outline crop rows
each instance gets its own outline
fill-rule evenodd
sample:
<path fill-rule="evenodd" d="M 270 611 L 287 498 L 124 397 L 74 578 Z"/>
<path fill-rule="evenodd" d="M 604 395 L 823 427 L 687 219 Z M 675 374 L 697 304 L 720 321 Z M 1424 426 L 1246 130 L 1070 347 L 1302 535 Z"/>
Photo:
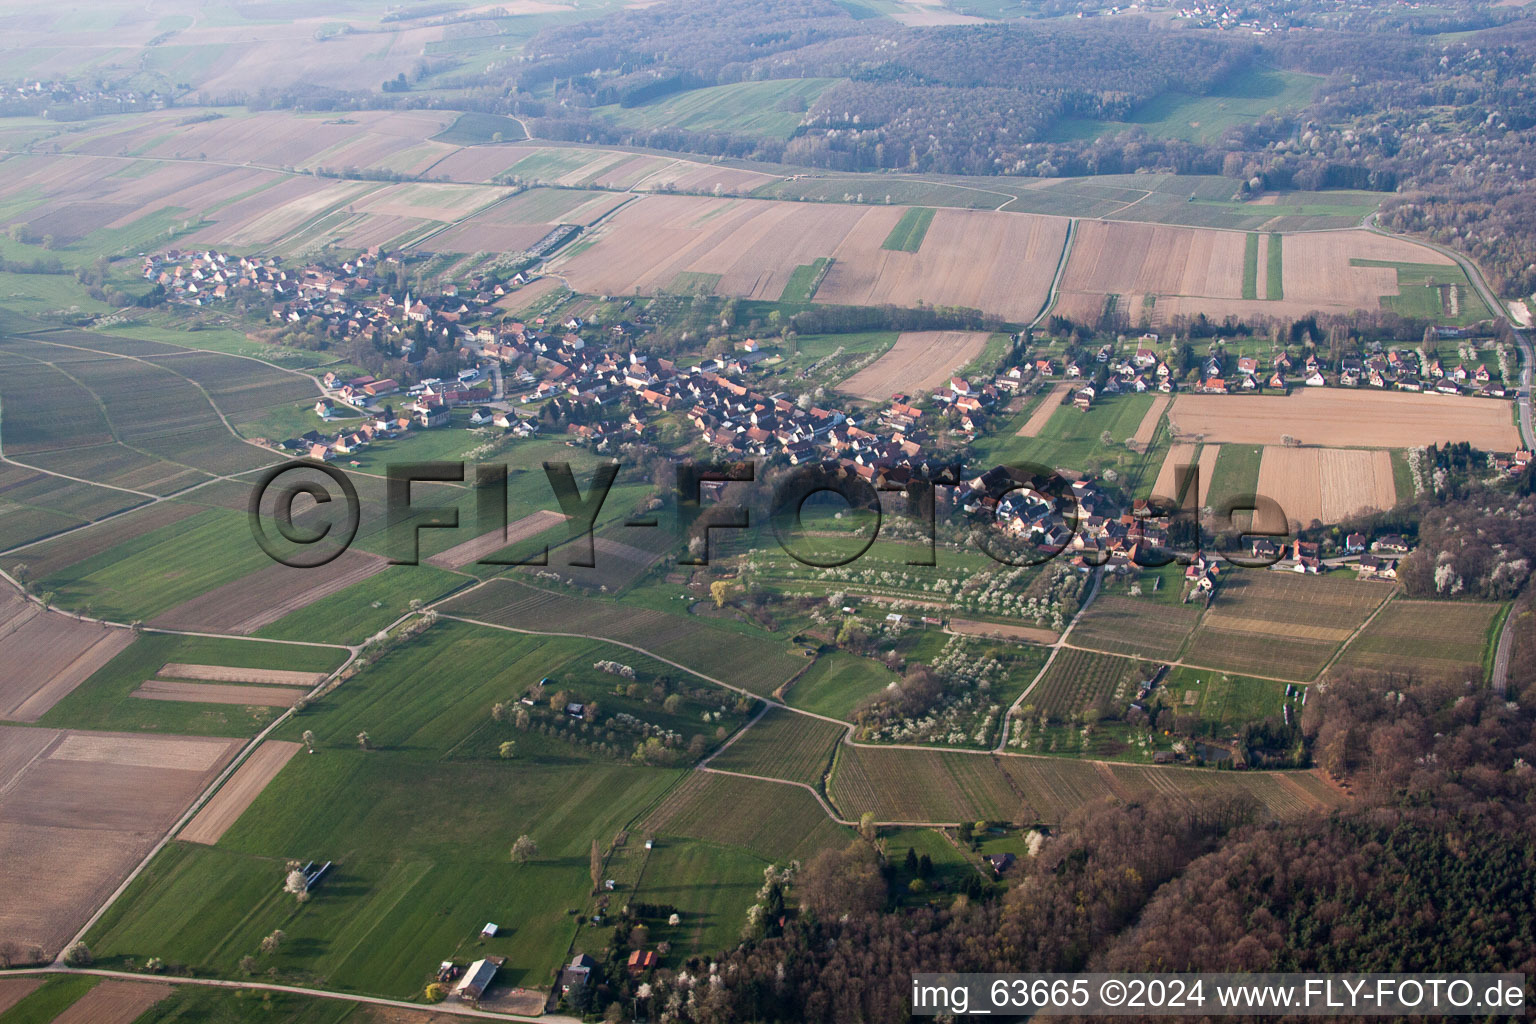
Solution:
<path fill-rule="evenodd" d="M 1059 720 L 1067 720 L 1104 697 L 1111 697 L 1123 704 L 1134 697 L 1134 684 L 1143 677 L 1138 663 L 1124 658 L 1076 649 L 1065 649 L 1060 652 L 1041 682 L 1033 701 L 1039 710 Z"/>
<path fill-rule="evenodd" d="M 605 600 L 570 597 L 500 579 L 444 606 L 450 613 L 525 630 L 591 636 L 632 645 L 742 689 L 765 695 L 787 682 L 804 664 L 773 641 L 713 628 L 702 622 Z"/>
<path fill-rule="evenodd" d="M 744 847 L 773 862 L 808 858 L 821 849 L 842 844 L 847 831 L 830 819 L 814 796 L 799 787 L 707 772 L 692 772 L 640 826 L 647 832 L 698 839 Z"/>
<path fill-rule="evenodd" d="M 1165 659 L 1176 657 L 1185 639 L 1196 624 L 1199 614 L 1198 607 L 1155 603 L 1151 600 L 1104 595 L 1097 598 L 1075 626 L 1071 635 L 1073 643 L 1115 653 Z"/>
<path fill-rule="evenodd" d="M 830 762 L 832 751 L 846 730 L 830 722 L 789 711 L 771 708 L 712 762 L 711 766 L 724 770 L 785 779 L 818 786 Z"/>
<path fill-rule="evenodd" d="M 1496 604 L 1467 602 L 1461 603 L 1393 600 L 1349 646 L 1340 658 L 1340 666 L 1388 671 L 1415 672 L 1428 675 L 1474 671 L 1480 674 L 1490 623 L 1500 607 Z"/>
<path fill-rule="evenodd" d="M 944 823 L 981 820 L 1011 820 L 1019 813 L 1020 801 L 993 757 L 940 750 L 884 749 L 846 745 L 840 748 L 827 793 L 845 818 L 855 818 L 872 811 L 878 820 Z"/>

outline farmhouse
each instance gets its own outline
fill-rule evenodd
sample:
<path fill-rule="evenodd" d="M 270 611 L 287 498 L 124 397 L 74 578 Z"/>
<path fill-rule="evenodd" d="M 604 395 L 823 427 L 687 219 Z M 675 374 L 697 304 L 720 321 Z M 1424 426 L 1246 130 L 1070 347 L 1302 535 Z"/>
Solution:
<path fill-rule="evenodd" d="M 561 992 L 568 994 L 575 989 L 585 986 L 589 980 L 592 970 L 597 966 L 597 962 L 589 955 L 579 952 L 561 972 L 559 982 Z"/>

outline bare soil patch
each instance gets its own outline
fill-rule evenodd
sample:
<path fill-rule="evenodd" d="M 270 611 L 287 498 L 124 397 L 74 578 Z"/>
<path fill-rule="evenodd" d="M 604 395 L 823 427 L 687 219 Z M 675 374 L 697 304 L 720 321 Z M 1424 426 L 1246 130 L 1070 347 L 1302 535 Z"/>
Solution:
<path fill-rule="evenodd" d="M 309 693 L 309 689 L 158 680 L 148 680 L 132 693 L 135 698 L 182 702 L 289 707 Z"/>
<path fill-rule="evenodd" d="M 838 390 L 872 401 L 887 401 L 894 394 L 927 391 L 946 384 L 950 376 L 980 355 L 989 336 L 987 332 L 945 331 L 903 332 L 892 347 L 875 361 L 838 385 Z"/>
<path fill-rule="evenodd" d="M 1202 434 L 1209 442 L 1278 445 L 1287 434 L 1309 446 L 1399 448 L 1464 440 L 1483 450 L 1510 452 L 1519 445 L 1510 407 L 1505 401 L 1453 396 L 1326 388 L 1305 388 L 1290 396 L 1208 395 L 1180 394 L 1173 403 L 1172 416 L 1183 435 Z"/>
<path fill-rule="evenodd" d="M 1139 445 L 1144 448 L 1152 443 L 1162 416 L 1171 401 L 1171 397 L 1167 395 L 1160 395 L 1155 398 L 1145 414 L 1132 438 Z"/>
<path fill-rule="evenodd" d="M 351 548 L 328 564 L 315 568 L 296 568 L 276 563 L 216 588 L 168 610 L 155 618 L 150 625 L 166 628 L 248 635 L 323 598 L 364 580 L 385 569 L 389 563 L 383 557 Z"/>
<path fill-rule="evenodd" d="M 903 213 L 903 207 L 867 207 L 692 196 L 648 195 L 624 206 L 591 233 L 596 243 L 554 262 L 579 291 L 615 295 L 670 289 L 681 274 L 717 276 L 714 293 L 777 301 L 796 267 L 830 255 L 834 261 L 816 295 L 818 302 L 914 306 L 920 300 L 934 304 L 969 306 L 1022 321 L 1036 316 L 1044 301 L 1065 237 L 1065 219 L 945 209 L 936 212 L 918 253 L 885 251 L 883 243 Z"/>
<path fill-rule="evenodd" d="M 326 673 L 316 673 L 282 670 L 260 669 L 178 663 L 166 663 L 156 674 L 161 678 L 244 683 L 312 688 L 326 677 Z"/>
<path fill-rule="evenodd" d="M 1333 524 L 1365 509 L 1387 510 L 1397 503 L 1390 453 L 1382 450 L 1370 451 L 1338 449 L 1266 447 L 1260 465 L 1258 493 L 1279 503 L 1288 520 L 1307 526 L 1314 520 Z"/>
<path fill-rule="evenodd" d="M 168 984 L 141 983 L 107 979 L 97 984 L 55 1018 L 52 1024 L 130 1024 L 156 1003 L 170 995 L 175 990 Z"/>
<path fill-rule="evenodd" d="M 208 802 L 198 812 L 177 837 L 182 840 L 210 845 L 215 844 L 288 762 L 302 747 L 301 743 L 269 740 L 261 745 L 234 773 Z"/>
<path fill-rule="evenodd" d="M 1299 316 L 1311 311 L 1338 312 L 1379 309 L 1381 297 L 1398 295 L 1396 272 L 1390 267 L 1355 267 L 1351 261 L 1358 259 L 1417 263 L 1448 263 L 1447 258 L 1423 245 L 1362 230 L 1287 234 L 1282 245 L 1283 300 L 1267 297 L 1266 260 L 1271 241 L 1267 233 L 1260 236 L 1256 299 L 1242 299 L 1242 271 L 1246 232 L 1114 221 L 1085 221 L 1080 224 L 1062 283 L 1058 312 L 1079 319 L 1096 319 L 1104 310 L 1107 296 L 1118 295 L 1117 308 L 1136 317 L 1148 295 L 1155 297 L 1154 322 L 1165 323 L 1171 316 L 1204 313 L 1213 317 L 1256 315 Z"/>
<path fill-rule="evenodd" d="M 24 998 L 41 985 L 44 979 L 40 977 L 14 977 L 10 978 L 0 978 L 0 1015 Z"/>
<path fill-rule="evenodd" d="M 83 732 L 0 726 L 0 770 L 9 773 L 0 779 L 0 891 L 29 893 L 26 900 L 0 900 L 0 934 L 26 945 L 38 944 L 50 955 L 55 954 L 175 821 L 241 745 L 239 740 Z"/>
<path fill-rule="evenodd" d="M 485 556 L 536 535 L 564 521 L 567 517 L 551 510 L 539 510 L 507 525 L 504 530 L 497 529 L 452 547 L 441 553 L 426 559 L 428 564 L 442 568 L 453 570 L 474 562 Z"/>
<path fill-rule="evenodd" d="M 1071 387 L 1070 383 L 1064 381 L 1056 384 L 1040 401 L 1016 436 L 1032 437 L 1040 434 L 1056 411 L 1060 408 L 1062 398 Z"/>
<path fill-rule="evenodd" d="M 959 619 L 951 619 L 948 626 L 952 632 L 970 636 L 977 636 L 999 638 L 1045 644 L 1054 643 L 1059 636 L 1054 631 L 1037 627 Z"/>
<path fill-rule="evenodd" d="M 10 590 L 0 602 L 0 664 L 8 667 L 0 676 L 0 718 L 28 722 L 37 720 L 51 707 L 133 642 L 132 631 L 82 621 L 55 611 L 46 611 Z"/>
<path fill-rule="evenodd" d="M 1196 445 L 1187 443 L 1172 444 L 1164 459 L 1152 488 L 1152 496 L 1176 503 L 1183 496 L 1176 492 L 1178 466 L 1196 465 Z"/>

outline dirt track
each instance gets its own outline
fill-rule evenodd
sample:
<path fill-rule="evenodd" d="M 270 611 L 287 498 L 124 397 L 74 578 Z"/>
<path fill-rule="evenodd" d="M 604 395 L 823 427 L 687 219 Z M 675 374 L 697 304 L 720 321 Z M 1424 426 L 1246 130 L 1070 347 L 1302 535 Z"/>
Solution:
<path fill-rule="evenodd" d="M 198 812 L 178 836 L 181 840 L 211 845 L 217 842 L 287 763 L 303 747 L 300 743 L 269 740 L 261 745 L 236 771 L 211 799 Z"/>
<path fill-rule="evenodd" d="M 1059 637 L 1054 631 L 1037 627 L 957 619 L 951 619 L 948 624 L 952 632 L 970 636 L 998 637 L 1047 644 L 1054 643 Z"/>
<path fill-rule="evenodd" d="M 1163 414 L 1170 403 L 1171 397 L 1167 395 L 1160 395 L 1155 398 L 1142 419 L 1132 439 L 1144 448 L 1152 443 Z"/>

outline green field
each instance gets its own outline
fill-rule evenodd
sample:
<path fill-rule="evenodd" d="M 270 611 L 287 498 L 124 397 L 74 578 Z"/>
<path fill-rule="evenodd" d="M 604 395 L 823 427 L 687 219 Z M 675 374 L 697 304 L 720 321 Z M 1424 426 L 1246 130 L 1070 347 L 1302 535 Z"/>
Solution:
<path fill-rule="evenodd" d="M 846 732 L 842 727 L 822 720 L 776 708 L 770 708 L 739 737 L 710 762 L 710 766 L 724 771 L 796 781 L 819 787 L 830 762 L 833 748 Z"/>
<path fill-rule="evenodd" d="M 256 1017 L 271 1024 L 340 1024 L 344 1021 L 365 1024 L 374 1019 L 371 1012 L 361 1004 L 342 999 L 311 997 L 286 992 L 217 988 L 194 985 L 181 985 L 174 988 L 170 995 L 136 1019 L 133 1024 L 222 1024 Z"/>
<path fill-rule="evenodd" d="M 41 986 L 0 1015 L 0 1024 L 47 1024 L 102 980 L 91 976 L 56 976 L 46 978 Z"/>
<path fill-rule="evenodd" d="M 744 849 L 701 841 L 665 838 L 648 852 L 638 886 L 628 902 L 675 906 L 680 922 L 674 927 L 664 918 L 646 920 L 650 943 L 670 942 L 671 949 L 662 963 L 675 969 L 691 956 L 717 954 L 738 945 L 747 909 L 755 900 L 769 862 Z"/>
<path fill-rule="evenodd" d="M 1161 685 L 1164 701 L 1177 714 L 1198 716 L 1203 734 L 1224 737 L 1234 734 L 1246 724 L 1281 718 L 1287 684 L 1275 681 L 1182 666 L 1171 669 Z"/>
<path fill-rule="evenodd" d="M 858 704 L 897 680 L 897 676 L 878 662 L 840 651 L 821 655 L 807 672 L 797 679 L 786 695 L 787 702 L 792 706 L 814 713 L 846 720 Z"/>
<path fill-rule="evenodd" d="M 808 663 L 803 654 L 794 653 L 779 639 L 698 619 L 600 599 L 585 599 L 538 589 L 499 579 L 463 597 L 452 599 L 443 606 L 444 613 L 521 629 L 587 635 L 612 640 L 672 660 L 692 670 L 759 694 L 767 694 L 789 680 Z"/>
<path fill-rule="evenodd" d="M 284 981 L 400 997 L 417 995 L 439 960 L 497 954 L 509 957 L 503 976 L 509 984 L 544 985 L 570 942 L 589 889 L 586 851 L 594 838 L 604 845 L 676 780 L 677 772 L 529 754 L 507 761 L 463 746 L 488 718 L 491 702 L 506 699 L 545 675 L 613 654 L 601 644 L 528 638 L 448 623 L 390 654 L 316 703 L 277 733 L 290 740 L 309 729 L 319 737 L 318 753 L 293 759 L 215 848 L 175 843 L 162 852 L 92 932 L 89 942 L 100 963 L 151 955 L 228 976 L 238 976 L 237 962 L 275 927 L 290 936 L 277 955 L 261 958 Z M 336 862 L 331 874 L 302 906 L 279 890 L 285 858 Z M 513 864 L 507 852 L 519 834 L 531 834 L 540 852 L 527 864 Z M 487 919 L 508 925 L 503 936 L 479 945 L 476 935 Z M 361 750 L 353 737 L 367 730 L 375 749 Z"/>
<path fill-rule="evenodd" d="M 360 643 L 407 613 L 413 600 L 430 602 L 471 581 L 458 574 L 423 564 L 392 566 L 373 576 L 290 614 L 259 631 L 258 635 L 275 639 L 304 640 L 332 643 Z"/>
<path fill-rule="evenodd" d="M 807 860 L 823 848 L 843 846 L 851 835 L 850 830 L 833 822 L 812 794 L 798 786 L 701 771 L 691 772 L 644 821 L 639 830 L 647 834 L 697 839 L 746 849 L 766 861 L 783 864 L 793 859 Z"/>
<path fill-rule="evenodd" d="M 700 132 L 727 132 L 786 139 L 793 135 L 808 109 L 824 91 L 840 80 L 833 78 L 806 78 L 745 82 L 688 90 L 631 107 L 615 105 L 595 108 L 595 114 L 625 128 L 643 131 L 671 128 Z"/>
<path fill-rule="evenodd" d="M 883 243 L 881 248 L 893 251 L 918 252 L 933 218 L 935 210 L 929 208 L 915 207 L 906 210 Z"/>
<path fill-rule="evenodd" d="M 1060 467 L 1082 472 L 1114 468 L 1121 475 L 1121 486 L 1134 491 L 1149 470 L 1154 475 L 1161 462 L 1163 446 L 1155 443 L 1145 453 L 1133 453 L 1123 447 L 1122 441 L 1134 435 L 1155 397 L 1149 393 L 1104 397 L 1085 412 L 1069 405 L 1056 410 L 1036 437 L 1017 437 L 1017 430 L 1029 417 L 1024 413 L 975 443 L 973 461 L 988 465 L 1027 461 L 1051 468 Z M 1107 450 L 1100 439 L 1107 430 L 1116 444 Z"/>
<path fill-rule="evenodd" d="M 1347 647 L 1339 659 L 1338 666 L 1382 672 L 1408 672 L 1427 678 L 1442 676 L 1482 681 L 1485 651 L 1496 641 L 1491 628 L 1499 619 L 1499 603 L 1415 601 L 1394 598 Z"/>
<path fill-rule="evenodd" d="M 785 303 L 806 303 L 810 302 L 817 288 L 825 276 L 832 262 L 832 257 L 819 257 L 812 264 L 799 265 L 792 271 L 779 300 Z"/>
<path fill-rule="evenodd" d="M 1058 123 L 1046 137 L 1052 141 L 1091 139 L 1140 127 L 1152 136 L 1207 143 L 1220 137 L 1227 129 L 1257 121 L 1267 113 L 1294 110 L 1309 105 L 1323 82 L 1322 77 L 1250 66 L 1228 77 L 1207 96 L 1174 91 L 1165 92 L 1139 105 L 1126 121 L 1067 118 Z"/>
<path fill-rule="evenodd" d="M 39 588 L 54 592 L 59 604 L 115 621 L 143 621 L 225 583 L 272 564 L 270 560 L 251 539 L 246 515 L 228 509 L 206 509 L 185 520 L 150 532 L 73 565 L 39 581 Z"/>
<path fill-rule="evenodd" d="M 1378 209 L 1386 194 L 1352 190 L 1272 192 L 1252 199 L 1241 197 L 1232 179 L 1214 175 L 1132 174 L 1073 177 L 1066 180 L 992 177 L 932 176 L 914 180 L 893 174 L 822 174 L 769 183 L 752 192 L 757 197 L 832 202 L 980 209 L 1062 216 L 1092 217 L 1241 230 L 1292 231 L 1357 227 L 1363 218 Z"/>
<path fill-rule="evenodd" d="M 1257 299 L 1257 272 L 1259 235 L 1254 232 L 1247 232 L 1245 239 L 1245 246 L 1243 267 L 1242 290 L 1241 294 L 1244 299 Z"/>
<path fill-rule="evenodd" d="M 1356 258 L 1350 261 L 1350 266 L 1389 268 L 1397 273 L 1398 295 L 1383 296 L 1381 300 L 1384 307 L 1405 316 L 1413 316 L 1447 323 L 1470 324 L 1491 316 L 1488 308 L 1468 282 L 1464 271 L 1456 264 L 1425 264 L 1381 261 Z"/>
<path fill-rule="evenodd" d="M 1262 446 L 1223 444 L 1220 449 L 1208 488 L 1207 504 L 1213 508 L 1219 508 L 1223 503 L 1240 495 L 1252 495 L 1256 493 L 1263 450 Z"/>
<path fill-rule="evenodd" d="M 723 275 L 716 273 L 689 271 L 680 271 L 673 279 L 667 290 L 673 293 L 695 295 L 710 295 L 718 285 Z"/>
<path fill-rule="evenodd" d="M 1266 300 L 1278 300 L 1284 298 L 1283 278 L 1282 235 L 1278 233 L 1270 233 L 1267 254 L 1266 281 Z"/>
<path fill-rule="evenodd" d="M 160 667 L 169 662 L 322 673 L 341 666 L 346 652 L 335 648 L 265 643 L 241 640 L 144 633 L 134 643 L 46 712 L 39 724 L 59 728 L 228 736 L 252 736 L 280 713 L 281 708 L 139 699 L 131 695 L 144 681 L 154 678 Z"/>
<path fill-rule="evenodd" d="M 520 141 L 528 138 L 520 122 L 510 117 L 499 115 L 475 112 L 462 113 L 448 128 L 433 137 L 435 141 L 461 145 L 475 145 L 491 143 Z"/>

